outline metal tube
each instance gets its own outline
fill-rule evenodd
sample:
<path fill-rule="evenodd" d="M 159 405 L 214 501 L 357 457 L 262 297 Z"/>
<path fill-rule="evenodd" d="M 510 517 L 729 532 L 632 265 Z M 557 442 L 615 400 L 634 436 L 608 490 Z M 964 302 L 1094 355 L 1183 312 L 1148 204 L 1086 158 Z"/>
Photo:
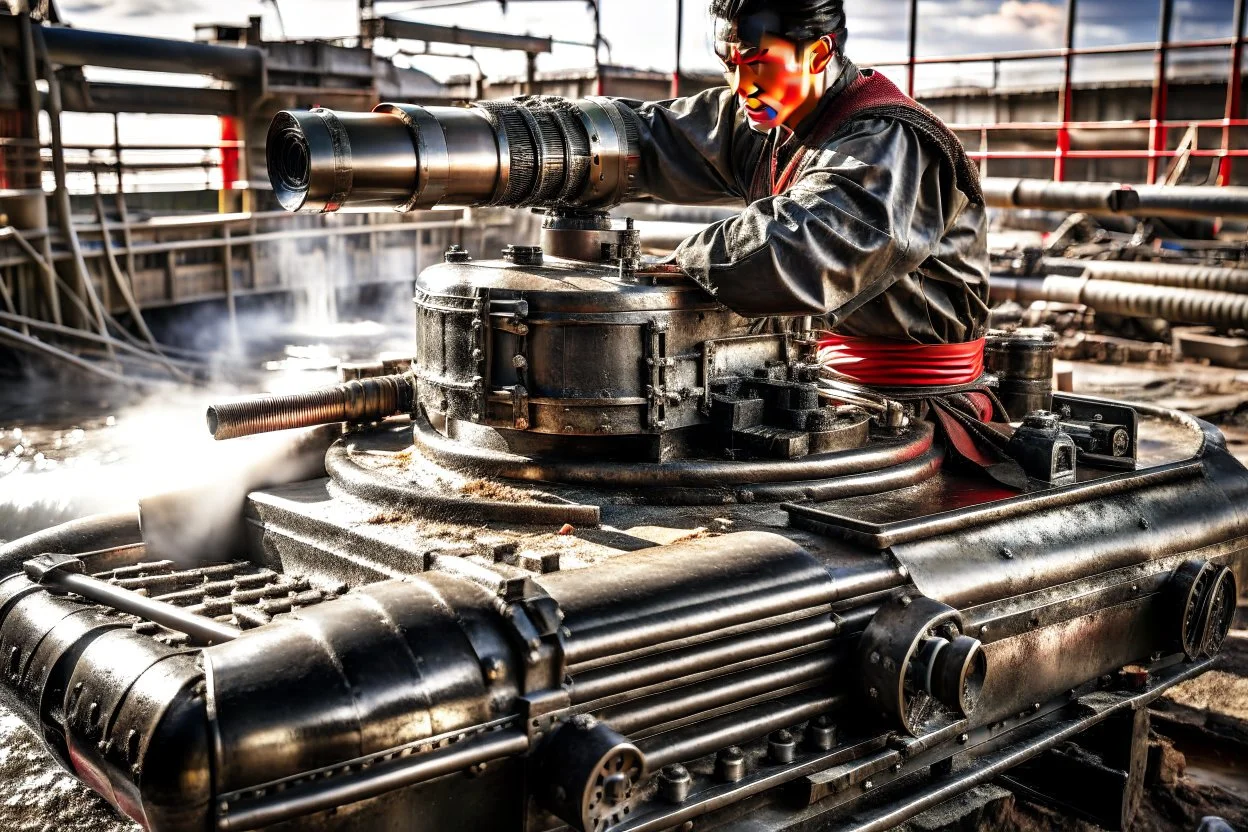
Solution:
<path fill-rule="evenodd" d="M 612 622 L 574 632 L 565 647 L 565 657 L 569 664 L 665 643 L 746 622 L 820 606 L 841 599 L 899 585 L 904 581 L 896 571 L 872 562 L 858 572 L 825 582 L 796 581 L 788 586 L 773 586 L 766 592 L 739 595 L 731 605 L 719 599 L 676 610 L 667 610 L 637 617 L 625 626 Z"/>
<path fill-rule="evenodd" d="M 221 78 L 258 78 L 264 70 L 264 53 L 256 47 L 232 47 L 178 40 L 136 36 L 48 25 L 37 27 L 47 45 L 48 57 L 53 62 L 67 66 L 94 66 L 133 70 L 185 74 L 189 73 L 209 75 Z M 19 43 L 18 24 L 13 20 L 0 23 L 0 47 L 17 48 Z"/>
<path fill-rule="evenodd" d="M 1222 292 L 1248 293 L 1248 269 L 1148 262 L 1112 261 L 1086 261 L 1056 258 L 1046 258 L 1041 265 L 1045 274 L 1088 278 L 1094 280 L 1110 280 L 1149 285 Z"/>
<path fill-rule="evenodd" d="M 61 361 L 115 383 L 134 386 L 142 386 L 148 383 L 138 379 L 129 378 L 94 364 L 66 351 L 6 327 L 0 327 L 0 340 L 20 349 L 27 349 Z"/>
<path fill-rule="evenodd" d="M 604 710 L 597 715 L 615 730 L 630 735 L 730 705 L 826 677 L 842 662 L 837 655 L 823 652 L 812 656 L 805 656 L 774 663 L 728 676 L 713 679 Z"/>
<path fill-rule="evenodd" d="M 655 771 L 671 763 L 689 761 L 726 747 L 764 736 L 774 730 L 789 728 L 805 720 L 839 709 L 849 700 L 845 695 L 832 695 L 820 690 L 813 690 L 772 702 L 754 706 L 700 723 L 639 741 L 636 745 L 644 754 L 648 771 Z"/>
<path fill-rule="evenodd" d="M 914 99 L 916 91 L 916 72 L 917 42 L 919 19 L 919 5 L 918 0 L 908 0 L 908 42 L 906 68 L 907 72 L 907 95 Z"/>
<path fill-rule="evenodd" d="M 240 629 L 190 612 L 173 604 L 152 599 L 130 590 L 81 573 L 82 563 L 77 558 L 54 555 L 42 555 L 24 564 L 25 573 L 34 582 L 49 589 L 79 595 L 90 601 L 151 621 L 174 631 L 184 633 L 200 644 L 218 644 L 233 640 L 243 633 Z"/>
<path fill-rule="evenodd" d="M 772 657 L 785 651 L 824 644 L 840 632 L 840 620 L 825 614 L 797 621 L 773 628 L 666 652 L 653 657 L 598 668 L 573 676 L 571 686 L 572 703 L 579 704 L 629 690 L 635 690 L 666 681 L 684 679 L 694 674 L 717 668 L 726 669 L 744 662 Z"/>
<path fill-rule="evenodd" d="M 206 416 L 209 430 L 216 440 L 235 438 L 259 433 L 343 422 L 369 422 L 411 411 L 415 384 L 410 376 L 393 375 L 351 381 L 330 387 L 292 395 L 255 397 L 234 402 L 209 406 Z"/>
<path fill-rule="evenodd" d="M 479 102 L 467 108 L 382 104 L 369 113 L 334 112 L 329 110 L 283 111 L 274 118 L 268 133 L 266 152 L 270 179 L 279 202 L 288 210 L 316 213 L 336 211 L 408 211 L 440 205 L 485 205 L 571 207 L 609 207 L 627 195 L 637 162 L 632 111 L 607 99 L 567 100 L 546 97 L 537 99 Z"/>
<path fill-rule="evenodd" d="M 280 790 L 269 791 L 264 797 L 230 806 L 229 811 L 220 815 L 217 828 L 225 832 L 237 832 L 265 827 L 320 811 L 357 802 L 469 768 L 474 765 L 525 752 L 529 746 L 529 739 L 522 733 L 509 730 L 487 733 L 465 739 L 426 754 L 395 758 L 330 779 L 313 778 Z"/>
<path fill-rule="evenodd" d="M 990 177 L 982 181 L 987 205 L 999 208 L 1021 208 L 1060 211 L 1080 211 L 1094 214 L 1207 219 L 1214 217 L 1229 219 L 1248 219 L 1248 187 L 1232 187 L 1131 185 L 1116 183 L 1059 183 L 1046 180 L 999 178 Z"/>
<path fill-rule="evenodd" d="M 1103 313 L 1130 317 L 1159 318 L 1174 322 L 1238 329 L 1248 326 L 1248 295 L 1140 284 L 1109 280 L 1090 280 L 1060 276 L 1051 276 L 1044 279 L 1041 291 L 1045 299 L 1061 302 L 1083 304 Z"/>

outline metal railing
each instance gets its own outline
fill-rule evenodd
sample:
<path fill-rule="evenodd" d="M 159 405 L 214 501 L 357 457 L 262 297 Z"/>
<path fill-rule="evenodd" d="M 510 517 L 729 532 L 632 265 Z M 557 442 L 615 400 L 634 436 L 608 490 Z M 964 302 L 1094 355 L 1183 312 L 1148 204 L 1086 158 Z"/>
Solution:
<path fill-rule="evenodd" d="M 1182 41 L 1172 39 L 1175 0 L 1160 0 L 1158 40 L 1154 43 L 1080 47 L 1074 45 L 1079 0 L 1065 0 L 1065 21 L 1062 47 L 1011 52 L 933 56 L 918 56 L 919 0 L 908 0 L 909 31 L 908 52 L 904 59 L 863 64 L 877 68 L 905 68 L 907 94 L 916 96 L 916 70 L 925 66 L 1012 62 L 1059 59 L 1063 62 L 1055 121 L 1004 125 L 990 123 L 957 125 L 957 131 L 979 131 L 984 140 L 980 150 L 970 153 L 975 159 L 1053 159 L 1053 179 L 1066 180 L 1069 159 L 1140 159 L 1148 161 L 1147 182 L 1157 182 L 1163 161 L 1187 155 L 1196 158 L 1215 158 L 1219 160 L 1218 185 L 1230 185 L 1233 161 L 1248 155 L 1248 150 L 1234 147 L 1234 130 L 1248 126 L 1248 120 L 1241 119 L 1243 60 L 1244 54 L 1246 0 L 1234 0 L 1231 37 Z M 1078 123 L 1073 121 L 1074 65 L 1076 57 L 1151 54 L 1154 58 L 1150 115 L 1148 121 L 1124 123 Z M 1171 121 L 1167 117 L 1171 82 L 1169 71 L 1171 52 L 1221 48 L 1229 51 L 1228 84 L 1222 120 Z M 1077 129 L 1142 129 L 1148 130 L 1148 148 L 1112 150 L 1072 150 L 1070 131 Z M 1012 129 L 1054 132 L 1054 148 L 1049 151 L 993 151 L 985 148 L 989 132 Z M 1221 142 L 1217 149 L 1170 149 L 1169 136 L 1176 129 L 1190 130 L 1194 125 L 1221 129 Z"/>

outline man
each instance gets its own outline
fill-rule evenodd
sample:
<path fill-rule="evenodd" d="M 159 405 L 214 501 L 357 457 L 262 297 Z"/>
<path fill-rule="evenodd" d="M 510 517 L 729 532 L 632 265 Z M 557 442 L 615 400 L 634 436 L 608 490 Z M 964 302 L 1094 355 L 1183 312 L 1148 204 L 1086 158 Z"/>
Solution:
<path fill-rule="evenodd" d="M 713 224 L 676 248 L 671 261 L 728 307 L 745 316 L 821 316 L 828 332 L 821 341 L 823 363 L 851 381 L 888 390 L 936 422 L 950 455 L 1017 489 L 1028 487 L 1022 470 L 1002 452 L 1007 431 L 984 424 L 1008 419 L 994 396 L 981 384 L 988 292 L 985 210 L 976 169 L 948 127 L 877 73 L 861 71 L 845 57 L 846 23 L 842 0 L 711 0 L 717 50 L 729 85 L 676 101 L 630 105 L 640 118 L 640 191 L 663 201 L 708 204 L 746 203 L 740 216 Z"/>
<path fill-rule="evenodd" d="M 842 0 L 712 0 L 716 45 L 729 85 L 688 98 L 635 106 L 641 121 L 641 191 L 664 201 L 706 204 L 747 203 L 739 217 L 713 224 L 675 250 L 673 262 L 728 307 L 746 316 L 825 316 L 826 327 L 840 336 L 837 349 L 885 357 L 889 350 L 919 345 L 963 344 L 954 367 L 943 370 L 942 353 L 902 351 L 920 365 L 936 361 L 935 378 L 968 382 L 980 374 L 988 288 L 985 215 L 976 171 L 951 133 L 935 117 L 899 92 L 883 75 L 861 71 L 845 57 L 846 26 Z"/>

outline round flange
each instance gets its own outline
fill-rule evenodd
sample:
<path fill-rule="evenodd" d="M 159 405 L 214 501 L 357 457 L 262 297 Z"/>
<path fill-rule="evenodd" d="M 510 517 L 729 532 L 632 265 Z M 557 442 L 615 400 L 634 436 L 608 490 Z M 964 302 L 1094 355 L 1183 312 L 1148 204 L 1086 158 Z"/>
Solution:
<path fill-rule="evenodd" d="M 1233 620 L 1237 596 L 1236 578 L 1230 568 L 1204 560 L 1188 560 L 1176 569 L 1169 582 L 1171 601 L 1177 621 L 1178 639 L 1182 651 L 1191 660 L 1214 655 L 1220 650 Z"/>
<path fill-rule="evenodd" d="M 637 747 L 605 724 L 587 715 L 578 715 L 559 728 L 551 738 L 543 752 L 542 774 L 544 802 L 553 813 L 583 832 L 600 832 L 623 821 L 630 814 L 639 798 L 637 787 L 644 768 L 644 757 Z"/>
<path fill-rule="evenodd" d="M 943 721 L 965 717 L 975 710 L 987 673 L 987 661 L 979 641 L 963 634 L 961 615 L 957 610 L 928 597 L 909 598 L 903 596 L 885 603 L 871 620 L 860 641 L 861 676 L 866 696 L 877 708 L 912 736 L 919 736 Z"/>

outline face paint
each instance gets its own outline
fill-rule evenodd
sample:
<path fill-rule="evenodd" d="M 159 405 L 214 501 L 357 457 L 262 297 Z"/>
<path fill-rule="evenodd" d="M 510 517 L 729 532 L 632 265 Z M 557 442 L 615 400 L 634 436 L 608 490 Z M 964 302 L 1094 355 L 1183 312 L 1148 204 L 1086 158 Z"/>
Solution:
<path fill-rule="evenodd" d="M 765 13 L 746 17 L 740 24 L 718 20 L 715 50 L 724 66 L 728 84 L 740 98 L 751 127 L 764 133 L 780 125 L 794 127 L 814 106 L 825 87 L 824 70 L 828 66 L 826 40 L 799 44 L 768 31 L 768 26 L 778 29 L 778 21 L 766 19 L 775 15 Z"/>

